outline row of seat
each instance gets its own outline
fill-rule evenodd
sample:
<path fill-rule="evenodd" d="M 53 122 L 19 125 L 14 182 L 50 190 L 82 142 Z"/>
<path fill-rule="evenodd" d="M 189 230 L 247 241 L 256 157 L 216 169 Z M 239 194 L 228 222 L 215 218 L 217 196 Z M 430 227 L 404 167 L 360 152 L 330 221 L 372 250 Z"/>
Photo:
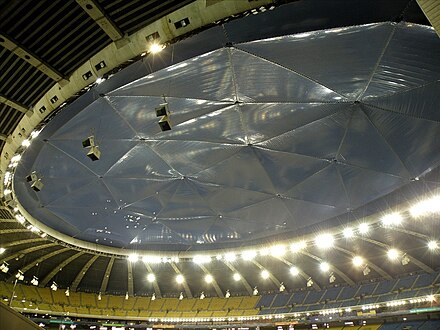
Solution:
<path fill-rule="evenodd" d="M 380 282 L 370 283 L 353 287 L 338 287 L 320 291 L 301 291 L 290 293 L 263 295 L 256 305 L 256 307 L 261 309 L 261 314 L 267 314 L 305 311 L 320 308 L 337 308 L 358 305 L 371 304 L 393 300 L 408 299 L 433 294 L 440 292 L 439 284 L 440 273 L 424 274 L 392 280 L 385 280 Z"/>
<path fill-rule="evenodd" d="M 440 320 L 418 320 L 414 321 L 411 321 L 391 323 L 385 323 L 378 329 L 381 330 L 404 330 L 408 329 L 415 330 L 436 330 L 440 329 Z"/>
<path fill-rule="evenodd" d="M 128 312 L 143 313 L 139 316 L 162 317 L 166 316 L 171 317 L 203 317 L 216 316 L 220 317 L 230 315 L 238 316 L 245 315 L 256 315 L 259 311 L 254 307 L 260 297 L 254 296 L 250 297 L 210 298 L 200 299 L 196 298 L 179 300 L 178 298 L 166 298 L 153 300 L 149 297 L 129 297 L 109 295 L 101 295 L 98 299 L 98 295 L 89 293 L 77 292 L 70 292 L 68 297 L 63 290 L 52 291 L 48 288 L 43 288 L 18 284 L 15 289 L 15 296 L 13 302 L 14 307 L 34 309 L 37 307 L 42 310 L 53 310 L 59 312 L 67 312 L 85 314 L 89 313 L 88 310 L 102 310 L 103 312 L 96 315 L 106 315 L 108 310 L 117 312 L 124 315 Z M 0 282 L 0 295 L 7 300 L 12 296 L 13 285 L 5 282 Z"/>

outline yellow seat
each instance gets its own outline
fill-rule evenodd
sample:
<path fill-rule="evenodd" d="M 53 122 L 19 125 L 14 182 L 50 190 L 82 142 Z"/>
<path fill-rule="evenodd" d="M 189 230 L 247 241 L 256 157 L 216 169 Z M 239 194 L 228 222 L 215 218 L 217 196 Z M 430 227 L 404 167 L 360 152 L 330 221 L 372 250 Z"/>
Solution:
<path fill-rule="evenodd" d="M 194 299 L 190 299 L 184 298 L 186 299 L 181 300 L 178 305 L 177 308 L 178 311 L 192 311 L 196 300 Z"/>
<path fill-rule="evenodd" d="M 226 303 L 226 299 L 222 298 L 212 298 L 212 300 L 208 308 L 209 310 L 216 311 L 223 310 Z"/>
<path fill-rule="evenodd" d="M 52 293 L 54 304 L 63 305 L 68 305 L 69 303 L 68 297 L 65 294 L 62 290 L 58 290 Z"/>
<path fill-rule="evenodd" d="M 101 309 L 106 309 L 108 304 L 108 296 L 106 295 L 101 295 L 101 300 L 100 300 L 97 298 L 96 297 L 97 303 L 97 307 Z"/>
<path fill-rule="evenodd" d="M 243 299 L 243 297 L 232 297 L 227 299 L 227 302 L 224 307 L 226 309 L 232 310 L 235 309 L 235 310 L 238 309 Z"/>
<path fill-rule="evenodd" d="M 124 297 L 123 296 L 119 296 L 109 295 L 108 298 L 108 306 L 106 307 L 110 308 L 121 309 L 123 305 L 124 299 Z"/>
<path fill-rule="evenodd" d="M 157 299 L 153 301 L 152 302 L 150 298 L 150 303 L 148 309 L 152 311 L 161 311 L 163 309 L 163 305 L 166 300 L 167 299 Z"/>

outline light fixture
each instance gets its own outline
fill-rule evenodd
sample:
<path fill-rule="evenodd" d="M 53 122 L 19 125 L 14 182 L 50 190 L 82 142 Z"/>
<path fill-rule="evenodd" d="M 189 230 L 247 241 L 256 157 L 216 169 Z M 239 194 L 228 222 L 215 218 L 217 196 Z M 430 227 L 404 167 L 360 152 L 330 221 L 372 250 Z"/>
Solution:
<path fill-rule="evenodd" d="M 405 254 L 402 256 L 401 263 L 402 265 L 406 265 L 410 263 L 410 259 L 407 254 Z"/>
<path fill-rule="evenodd" d="M 5 248 L 0 248 L 0 254 L 2 254 L 7 250 Z"/>
<path fill-rule="evenodd" d="M 202 291 L 200 295 L 200 299 L 204 299 L 205 297 L 205 295 L 203 291 Z"/>
<path fill-rule="evenodd" d="M 363 223 L 359 224 L 358 228 L 358 232 L 363 235 L 367 234 L 369 231 L 370 230 L 369 225 L 368 223 Z"/>
<path fill-rule="evenodd" d="M 430 240 L 432 241 L 429 241 L 427 245 L 429 250 L 435 250 L 439 248 L 438 242 L 434 240 Z"/>
<path fill-rule="evenodd" d="M 162 116 L 158 123 L 162 131 L 166 131 L 171 130 L 172 126 L 168 115 L 164 115 L 166 116 Z"/>
<path fill-rule="evenodd" d="M 364 263 L 364 259 L 360 256 L 354 256 L 352 260 L 352 262 L 355 267 L 359 267 L 363 265 Z"/>
<path fill-rule="evenodd" d="M 184 298 L 183 292 L 180 292 L 179 299 L 179 300 L 183 300 Z"/>
<path fill-rule="evenodd" d="M 230 252 L 228 254 L 227 252 L 224 256 L 225 261 L 232 262 L 236 260 L 236 255 L 234 253 Z"/>
<path fill-rule="evenodd" d="M 391 249 L 387 251 L 387 255 L 390 260 L 396 260 L 399 256 L 399 251 L 395 249 Z"/>
<path fill-rule="evenodd" d="M 20 270 L 19 269 L 15 276 L 18 281 L 23 281 L 24 279 L 24 273 Z"/>
<path fill-rule="evenodd" d="M 440 195 L 436 196 L 434 196 L 423 201 L 419 202 L 410 208 L 410 214 L 415 218 L 429 215 L 435 213 L 439 213 L 440 211 Z"/>
<path fill-rule="evenodd" d="M 127 291 L 125 297 L 125 300 L 128 300 L 129 299 L 129 295 Z"/>
<path fill-rule="evenodd" d="M 290 248 L 292 252 L 297 253 L 301 251 L 302 250 L 306 249 L 307 245 L 307 242 L 305 241 L 298 241 L 300 242 L 295 242 L 290 245 Z"/>
<path fill-rule="evenodd" d="M 91 136 L 90 136 L 86 139 L 82 141 L 82 144 L 83 148 L 89 148 L 95 146 L 95 139 L 93 135 Z"/>
<path fill-rule="evenodd" d="M 318 235 L 315 239 L 315 244 L 318 248 L 323 249 L 328 249 L 332 247 L 334 243 L 334 238 L 332 234 L 328 233 Z"/>
<path fill-rule="evenodd" d="M 153 54 L 156 54 L 162 51 L 165 47 L 165 45 L 162 45 L 156 42 L 154 42 L 149 45 L 148 51 Z"/>
<path fill-rule="evenodd" d="M 26 177 L 26 181 L 29 182 L 30 185 L 33 190 L 38 192 L 42 190 L 44 186 L 44 185 L 40 176 L 37 172 L 34 171 Z"/>
<path fill-rule="evenodd" d="M 193 262 L 197 264 L 203 264 L 211 262 L 211 257 L 206 255 L 197 255 L 193 257 Z"/>
<path fill-rule="evenodd" d="M 152 301 L 156 300 L 156 296 L 155 293 L 153 293 L 151 298 L 151 302 Z"/>
<path fill-rule="evenodd" d="M 366 276 L 371 272 L 371 269 L 367 266 L 369 265 L 366 265 L 363 270 L 363 275 Z"/>
<path fill-rule="evenodd" d="M 94 146 L 90 148 L 87 154 L 87 158 L 88 156 L 92 161 L 96 161 L 100 159 L 101 155 L 101 151 L 100 151 L 98 146 Z"/>
<path fill-rule="evenodd" d="M 31 284 L 35 286 L 38 286 L 39 282 L 37 277 L 35 276 L 34 275 L 31 281 Z"/>
<path fill-rule="evenodd" d="M 234 273 L 233 276 L 234 281 L 238 281 L 241 280 L 241 275 L 238 273 Z"/>
<path fill-rule="evenodd" d="M 30 140 L 26 139 L 22 141 L 21 145 L 25 148 L 29 147 L 31 143 Z"/>
<path fill-rule="evenodd" d="M 279 245 L 275 245 L 270 248 L 270 252 L 272 256 L 277 257 L 283 256 L 286 252 L 286 247 L 284 245 L 278 244 Z"/>
<path fill-rule="evenodd" d="M 401 223 L 403 219 L 401 214 L 397 212 L 396 212 L 385 215 L 381 219 L 381 221 L 384 226 L 395 226 L 401 224 Z"/>
<path fill-rule="evenodd" d="M 65 291 L 65 294 L 68 298 L 70 295 L 70 291 L 69 286 Z"/>
<path fill-rule="evenodd" d="M 128 257 L 128 261 L 132 263 L 134 263 L 138 261 L 139 260 L 139 256 L 136 254 L 130 254 Z"/>
<path fill-rule="evenodd" d="M 225 298 L 229 298 L 231 295 L 229 290 L 226 290 L 225 297 Z"/>
<path fill-rule="evenodd" d="M 332 272 L 329 277 L 329 283 L 334 283 L 336 279 L 336 278 L 333 272 Z"/>
<path fill-rule="evenodd" d="M 244 251 L 241 255 L 242 259 L 244 260 L 248 260 L 248 261 L 253 259 L 257 256 L 257 252 L 254 250 L 246 250 L 248 251 Z"/>
<path fill-rule="evenodd" d="M 101 292 L 99 292 L 98 295 L 98 300 L 100 301 L 102 298 Z"/>
<path fill-rule="evenodd" d="M 147 255 L 142 257 L 142 261 L 145 263 L 150 263 L 154 264 L 161 263 L 162 260 L 161 257 L 157 256 Z"/>
<path fill-rule="evenodd" d="M 155 108 L 156 116 L 159 117 L 165 116 L 168 115 L 168 103 L 166 102 L 159 105 L 159 106 Z"/>
<path fill-rule="evenodd" d="M 257 287 L 254 287 L 253 292 L 253 294 L 254 296 L 258 295 L 259 292 Z"/>
<path fill-rule="evenodd" d="M 326 262 L 322 262 L 320 265 L 320 267 L 321 271 L 325 272 L 329 271 L 330 267 L 330 265 Z"/>
<path fill-rule="evenodd" d="M 205 277 L 205 282 L 208 283 L 208 284 L 213 282 L 213 276 L 209 274 L 208 273 Z"/>
<path fill-rule="evenodd" d="M 352 228 L 348 227 L 346 228 L 344 228 L 343 232 L 343 236 L 346 238 L 352 238 L 354 235 L 354 230 Z"/>
<path fill-rule="evenodd" d="M 307 288 L 308 287 L 311 287 L 314 283 L 311 277 L 309 277 L 306 283 Z"/>
<path fill-rule="evenodd" d="M 57 283 L 53 281 L 50 287 L 53 291 L 57 291 L 58 287 Z"/>
<path fill-rule="evenodd" d="M 182 284 L 184 282 L 184 278 L 182 274 L 178 274 L 176 277 L 176 281 L 178 284 Z"/>
<path fill-rule="evenodd" d="M 152 283 L 153 282 L 154 282 L 156 278 L 155 275 L 156 274 L 150 273 L 147 275 L 147 278 L 148 282 Z"/>
<path fill-rule="evenodd" d="M 284 284 L 283 283 L 282 281 L 280 284 L 279 290 L 280 292 L 284 292 L 285 290 L 286 289 Z"/>
<path fill-rule="evenodd" d="M 297 267 L 293 266 L 290 268 L 290 273 L 294 276 L 295 276 L 299 275 L 299 269 Z"/>
<path fill-rule="evenodd" d="M 262 278 L 264 279 L 268 279 L 270 276 L 269 272 L 266 270 L 262 270 L 261 275 Z"/>

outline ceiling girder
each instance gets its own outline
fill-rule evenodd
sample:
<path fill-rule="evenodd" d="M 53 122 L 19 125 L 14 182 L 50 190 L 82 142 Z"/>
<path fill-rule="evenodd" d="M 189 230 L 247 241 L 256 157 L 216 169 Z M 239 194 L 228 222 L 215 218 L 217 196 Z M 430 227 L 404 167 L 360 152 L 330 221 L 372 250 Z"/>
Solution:
<path fill-rule="evenodd" d="M 45 276 L 40 285 L 44 287 L 45 287 L 50 280 L 60 271 L 67 265 L 85 253 L 86 252 L 79 252 L 66 259 L 61 263 L 56 266 L 49 274 Z"/>
<path fill-rule="evenodd" d="M 100 255 L 93 255 L 91 259 L 86 263 L 78 273 L 72 283 L 70 288 L 72 291 L 76 291 L 78 287 L 78 286 L 88 270 L 91 266 L 96 260 L 99 256 Z"/>

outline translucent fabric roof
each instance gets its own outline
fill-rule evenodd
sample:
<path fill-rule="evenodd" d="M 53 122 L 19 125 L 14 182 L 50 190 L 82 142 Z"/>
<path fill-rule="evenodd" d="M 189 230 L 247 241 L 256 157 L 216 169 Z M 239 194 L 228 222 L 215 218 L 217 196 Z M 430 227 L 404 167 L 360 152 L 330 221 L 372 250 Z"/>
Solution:
<path fill-rule="evenodd" d="M 124 248 L 150 247 L 169 249 L 188 249 L 195 246 L 220 247 L 233 242 L 243 243 L 302 231 L 355 210 L 413 183 L 439 165 L 440 157 L 440 114 L 439 110 L 440 42 L 431 28 L 408 24 L 381 23 L 285 36 L 233 45 L 170 66 L 100 96 L 92 89 L 89 93 L 94 101 L 78 110 L 69 105 L 50 122 L 24 155 L 15 175 L 14 188 L 19 201 L 30 214 L 44 224 L 60 232 L 86 241 Z M 161 132 L 154 109 L 165 100 L 168 104 L 173 130 Z M 92 162 L 80 143 L 93 133 L 102 153 L 100 160 Z M 34 170 L 42 177 L 44 188 L 39 192 L 33 191 L 25 178 Z"/>

